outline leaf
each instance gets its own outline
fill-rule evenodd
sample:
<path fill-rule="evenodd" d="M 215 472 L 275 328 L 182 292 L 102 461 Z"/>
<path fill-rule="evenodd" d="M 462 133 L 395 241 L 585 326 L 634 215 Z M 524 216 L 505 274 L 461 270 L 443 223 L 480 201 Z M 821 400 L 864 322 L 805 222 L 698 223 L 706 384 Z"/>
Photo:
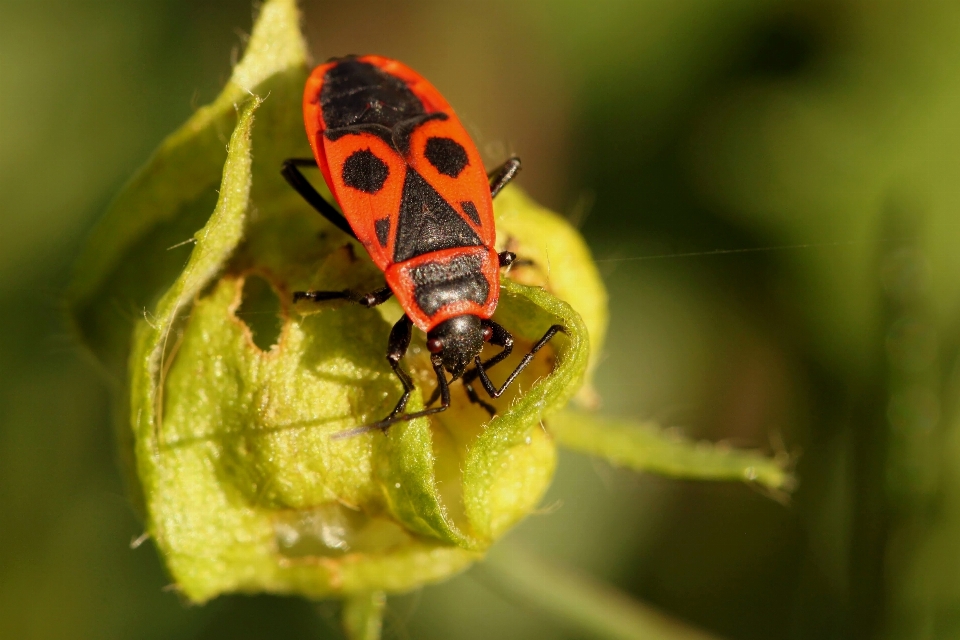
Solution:
<path fill-rule="evenodd" d="M 537 340 L 553 323 L 565 326 L 565 332 L 554 337 L 553 342 L 559 342 L 556 363 L 550 376 L 532 388 L 525 384 L 517 393 L 507 413 L 492 420 L 468 449 L 464 471 L 464 503 L 467 517 L 477 535 L 490 542 L 504 533 L 515 522 L 535 508 L 552 477 L 556 456 L 553 443 L 543 430 L 539 421 L 565 405 L 580 386 L 587 366 L 589 346 L 586 328 L 580 317 L 569 305 L 538 288 L 527 287 L 506 281 L 502 289 L 504 297 L 497 319 L 529 341 Z M 539 491 L 530 491 L 531 485 L 540 487 Z"/>
<path fill-rule="evenodd" d="M 539 286 L 572 306 L 582 319 L 591 343 L 591 351 L 584 383 L 575 398 L 584 408 L 596 408 L 599 404 L 599 398 L 592 386 L 592 374 L 602 354 L 608 320 L 607 293 L 590 251 L 583 238 L 567 220 L 536 203 L 520 188 L 512 184 L 500 193 L 495 201 L 495 211 L 499 244 L 505 249 L 514 250 L 522 261 L 533 263 L 527 266 L 514 266 L 510 271 L 510 278 L 522 284 Z"/>
<path fill-rule="evenodd" d="M 771 458 L 753 452 L 735 449 L 719 444 L 692 441 L 671 430 L 666 430 L 654 424 L 607 418 L 591 414 L 563 411 L 549 421 L 549 429 L 560 445 L 568 449 L 600 457 L 616 465 L 675 478 L 707 480 L 729 480 L 750 482 L 775 491 L 787 492 L 795 489 L 795 480 L 788 470 L 790 459 L 784 454 Z"/>
<path fill-rule="evenodd" d="M 77 261 L 65 297 L 68 323 L 80 342 L 91 354 L 115 389 L 113 414 L 119 418 L 116 429 L 122 466 L 131 498 L 140 512 L 143 508 L 133 451 L 132 432 L 126 420 L 130 406 L 124 390 L 133 333 L 137 320 L 148 316 L 183 269 L 195 233 L 204 226 L 218 200 L 217 188 L 226 156 L 226 142 L 237 121 L 237 104 L 250 100 L 251 94 L 271 97 L 257 114 L 262 124 L 271 124 L 272 133 L 301 142 L 294 155 L 309 150 L 300 130 L 301 125 L 280 111 L 293 99 L 298 101 L 306 74 L 307 48 L 300 34 L 296 0 L 272 0 L 263 4 L 243 57 L 220 96 L 211 104 L 200 108 L 182 127 L 165 139 L 143 167 L 126 184 L 94 228 Z M 274 156 L 259 153 L 253 164 L 255 170 L 266 162 L 278 162 Z M 285 129 L 278 126 L 282 122 L 290 123 Z M 274 179 L 272 189 L 280 188 Z"/>
<path fill-rule="evenodd" d="M 300 93 L 306 73 L 307 50 L 299 31 L 299 16 L 295 0 L 272 0 L 263 5 L 245 53 L 220 96 L 211 104 L 200 108 L 181 128 L 169 136 L 124 187 L 95 227 L 76 264 L 67 295 L 70 322 L 83 343 L 92 350 L 114 376 L 122 377 L 133 321 L 164 292 L 184 266 L 183 251 L 164 251 L 189 239 L 204 223 L 217 199 L 215 190 L 226 156 L 225 143 L 237 120 L 236 105 L 249 99 L 253 93 L 263 97 L 282 86 Z M 274 116 L 270 104 L 260 119 Z"/>

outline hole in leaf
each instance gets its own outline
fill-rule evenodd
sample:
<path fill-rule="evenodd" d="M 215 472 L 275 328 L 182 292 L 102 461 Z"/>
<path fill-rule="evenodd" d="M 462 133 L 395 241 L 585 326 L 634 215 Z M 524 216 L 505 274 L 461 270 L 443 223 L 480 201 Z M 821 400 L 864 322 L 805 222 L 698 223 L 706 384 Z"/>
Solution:
<path fill-rule="evenodd" d="M 279 298 L 276 292 L 268 282 L 259 276 L 249 276 L 245 279 L 242 296 L 242 302 L 235 315 L 239 319 L 247 325 L 252 332 L 254 344 L 263 351 L 267 351 L 277 344 L 282 326 L 282 319 L 280 313 L 281 307 Z"/>

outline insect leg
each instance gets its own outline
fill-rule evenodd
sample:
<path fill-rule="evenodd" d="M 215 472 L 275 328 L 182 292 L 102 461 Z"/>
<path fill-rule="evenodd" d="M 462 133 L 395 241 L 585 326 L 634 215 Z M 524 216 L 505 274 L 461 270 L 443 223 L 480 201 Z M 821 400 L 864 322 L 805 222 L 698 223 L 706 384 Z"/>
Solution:
<path fill-rule="evenodd" d="M 464 387 L 469 399 L 473 403 L 478 404 L 487 411 L 491 418 L 496 415 L 496 409 L 490 404 L 480 398 L 477 393 L 472 384 L 464 382 Z"/>
<path fill-rule="evenodd" d="M 355 239 L 356 236 L 346 219 L 335 207 L 325 200 L 300 171 L 297 167 L 304 166 L 317 167 L 316 162 L 311 158 L 290 158 L 283 161 L 281 173 L 287 181 L 307 202 L 336 227 Z"/>
<path fill-rule="evenodd" d="M 441 406 L 410 413 L 397 415 L 405 405 L 413 385 L 405 392 L 404 397 L 391 414 L 385 419 L 362 428 L 364 431 L 375 429 L 385 430 L 393 424 L 439 413 L 450 407 L 450 399 L 449 384 L 443 369 L 442 359 L 437 355 L 433 355 L 430 360 L 437 377 L 441 400 Z M 400 377 L 401 369 L 391 361 L 391 365 Z M 403 374 L 409 382 L 409 376 L 404 372 Z M 409 343 L 409 333 L 406 341 Z"/>
<path fill-rule="evenodd" d="M 293 293 L 293 302 L 296 303 L 302 300 L 308 300 L 316 302 L 331 300 L 344 299 L 352 301 L 369 308 L 381 304 L 390 298 L 393 294 L 392 290 L 388 287 L 384 287 L 365 294 L 359 294 L 350 290 L 332 291 L 298 291 Z"/>
<path fill-rule="evenodd" d="M 402 412 L 405 407 L 414 388 L 414 384 L 408 373 L 403 370 L 400 363 L 410 344 L 412 332 L 412 320 L 405 314 L 397 322 L 392 329 L 389 337 L 387 353 L 387 360 L 395 374 L 399 378 L 404 389 L 402 396 L 386 420 L 393 418 Z"/>
<path fill-rule="evenodd" d="M 521 168 L 521 163 L 519 157 L 513 156 L 506 161 L 502 166 L 488 175 L 491 185 L 491 197 L 495 198 L 502 189 L 514 178 Z"/>
<path fill-rule="evenodd" d="M 498 398 L 509 386 L 513 381 L 532 360 L 535 354 L 558 332 L 565 332 L 563 325 L 552 325 L 541 338 L 532 348 L 530 352 L 524 356 L 520 363 L 499 389 L 494 386 L 487 375 L 479 356 L 476 357 L 476 370 L 480 378 L 481 383 L 489 395 L 493 398 Z"/>

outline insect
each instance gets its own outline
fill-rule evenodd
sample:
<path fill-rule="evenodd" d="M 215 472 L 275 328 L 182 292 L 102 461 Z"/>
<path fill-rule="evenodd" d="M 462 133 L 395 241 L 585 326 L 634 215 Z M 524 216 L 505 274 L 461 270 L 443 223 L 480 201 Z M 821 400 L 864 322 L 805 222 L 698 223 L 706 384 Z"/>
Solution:
<path fill-rule="evenodd" d="M 515 177 L 521 166 L 518 157 L 512 157 L 488 176 L 475 145 L 443 96 L 424 78 L 400 62 L 376 55 L 339 57 L 315 68 L 306 83 L 303 106 L 306 131 L 315 157 L 286 159 L 281 174 L 310 205 L 337 227 L 360 242 L 385 276 L 387 286 L 368 293 L 349 291 L 295 291 L 293 301 L 346 299 L 370 308 L 396 296 L 405 313 L 390 331 L 386 357 L 404 392 L 389 416 L 363 429 L 385 429 L 394 423 L 442 412 L 450 406 L 449 383 L 461 377 L 469 399 L 494 415 L 495 409 L 479 397 L 473 385 L 477 377 L 491 398 L 498 398 L 540 350 L 563 326 L 552 325 L 499 388 L 492 383 L 486 372 L 511 354 L 514 342 L 511 333 L 491 319 L 499 301 L 499 270 L 517 260 L 512 251 L 496 252 L 492 199 Z M 420 411 L 403 413 L 415 385 L 400 363 L 410 345 L 414 325 L 425 333 L 438 386 L 426 407 Z M 300 171 L 300 167 L 318 167 L 343 213 L 325 200 Z M 503 348 L 484 362 L 479 356 L 485 341 Z"/>

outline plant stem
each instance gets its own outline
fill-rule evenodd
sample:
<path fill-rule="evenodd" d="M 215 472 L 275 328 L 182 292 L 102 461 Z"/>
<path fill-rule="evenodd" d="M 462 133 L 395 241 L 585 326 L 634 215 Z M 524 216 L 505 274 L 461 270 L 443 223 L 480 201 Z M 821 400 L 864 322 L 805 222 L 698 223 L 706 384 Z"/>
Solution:
<path fill-rule="evenodd" d="M 520 598 L 592 637 L 622 640 L 719 640 L 719 637 L 694 627 L 633 599 L 613 587 L 567 569 L 544 561 L 519 546 L 501 542 L 477 568 L 492 587 L 507 592 L 510 596 Z"/>
<path fill-rule="evenodd" d="M 349 640 L 379 640 L 381 636 L 383 611 L 385 607 L 386 599 L 385 595 L 381 590 L 368 593 L 355 595 L 344 599 L 341 617 L 344 630 Z"/>

